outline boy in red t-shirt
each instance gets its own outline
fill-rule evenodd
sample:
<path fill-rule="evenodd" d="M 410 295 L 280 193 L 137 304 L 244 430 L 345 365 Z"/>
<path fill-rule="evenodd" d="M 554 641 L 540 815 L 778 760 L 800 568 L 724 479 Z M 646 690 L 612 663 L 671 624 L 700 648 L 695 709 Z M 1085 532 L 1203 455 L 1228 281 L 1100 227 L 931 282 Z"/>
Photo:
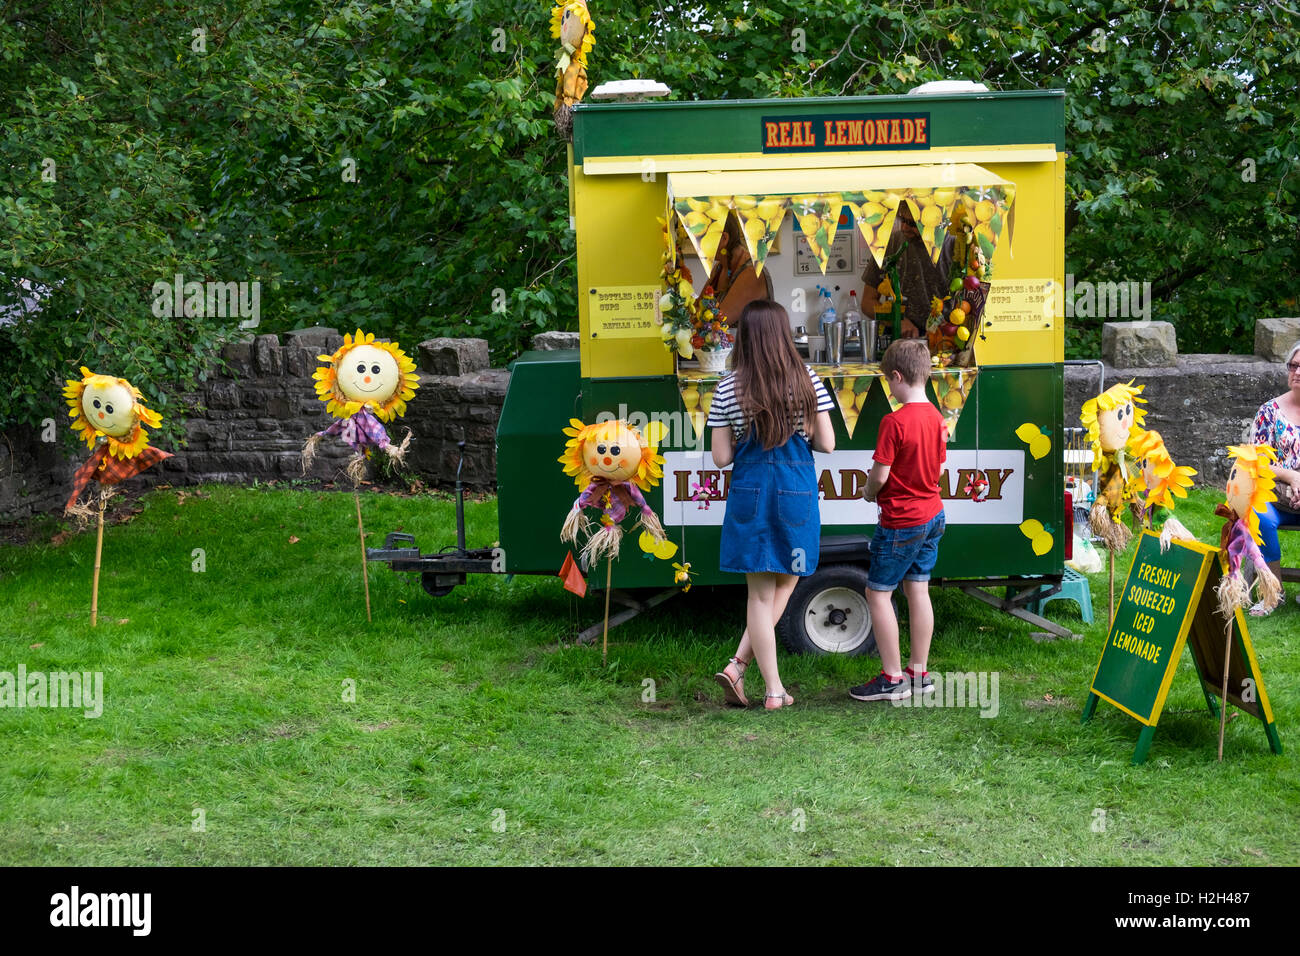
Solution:
<path fill-rule="evenodd" d="M 888 346 L 880 366 L 899 408 L 882 419 L 864 497 L 880 505 L 879 523 L 871 541 L 866 596 L 883 671 L 866 684 L 850 689 L 850 695 L 857 700 L 899 700 L 933 691 L 934 685 L 925 667 L 935 624 L 928 585 L 946 523 L 939 491 L 940 466 L 946 459 L 947 427 L 937 408 L 927 398 L 925 388 L 931 369 L 929 349 L 925 339 L 900 339 Z M 909 605 L 910 659 L 906 674 L 901 669 L 898 624 L 892 604 L 893 591 L 901 584 Z"/>

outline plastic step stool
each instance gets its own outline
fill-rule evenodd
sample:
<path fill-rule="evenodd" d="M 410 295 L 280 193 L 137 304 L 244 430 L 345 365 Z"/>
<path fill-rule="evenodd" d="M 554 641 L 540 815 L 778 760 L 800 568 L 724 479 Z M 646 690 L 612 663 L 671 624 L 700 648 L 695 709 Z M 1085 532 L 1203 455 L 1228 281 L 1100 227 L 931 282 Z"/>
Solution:
<path fill-rule="evenodd" d="M 1090 587 L 1087 577 L 1069 567 L 1065 568 L 1060 591 L 1045 598 L 1034 601 L 1028 605 L 1028 609 L 1040 616 L 1044 616 L 1044 609 L 1049 602 L 1061 599 L 1072 600 L 1078 604 L 1083 621 L 1089 624 L 1093 623 L 1093 613 Z"/>

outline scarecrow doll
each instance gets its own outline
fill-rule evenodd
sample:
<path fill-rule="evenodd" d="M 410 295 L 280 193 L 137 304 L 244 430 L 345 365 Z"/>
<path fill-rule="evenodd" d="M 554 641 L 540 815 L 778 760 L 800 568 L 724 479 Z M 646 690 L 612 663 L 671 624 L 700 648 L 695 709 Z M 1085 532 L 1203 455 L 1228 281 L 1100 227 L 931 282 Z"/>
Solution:
<path fill-rule="evenodd" d="M 64 510 L 83 522 L 90 514 L 89 505 L 78 504 L 77 498 L 92 480 L 101 486 L 98 505 L 98 527 L 92 589 L 91 624 L 97 625 L 98 582 L 101 563 L 104 514 L 111 487 L 144 471 L 173 455 L 149 445 L 146 427 L 157 428 L 162 424 L 160 414 L 145 407 L 141 392 L 126 379 L 93 373 L 83 365 L 81 380 L 68 380 L 64 391 L 73 428 L 92 451 L 90 457 L 74 474 L 72 491 Z"/>
<path fill-rule="evenodd" d="M 1267 565 L 1260 550 L 1259 514 L 1277 499 L 1274 489 L 1275 477 L 1270 465 L 1276 459 L 1274 450 L 1267 444 L 1228 446 L 1233 466 L 1226 483 L 1226 501 L 1215 509 L 1217 514 L 1228 519 L 1221 532 L 1221 546 L 1227 554 L 1228 572 L 1216 589 L 1220 614 L 1230 622 L 1237 608 L 1244 608 L 1250 604 L 1252 587 L 1246 580 L 1242 570 L 1243 561 L 1249 560 L 1253 564 L 1259 599 L 1250 609 L 1251 615 L 1260 616 L 1270 613 L 1281 602 L 1283 594 L 1281 584 Z"/>

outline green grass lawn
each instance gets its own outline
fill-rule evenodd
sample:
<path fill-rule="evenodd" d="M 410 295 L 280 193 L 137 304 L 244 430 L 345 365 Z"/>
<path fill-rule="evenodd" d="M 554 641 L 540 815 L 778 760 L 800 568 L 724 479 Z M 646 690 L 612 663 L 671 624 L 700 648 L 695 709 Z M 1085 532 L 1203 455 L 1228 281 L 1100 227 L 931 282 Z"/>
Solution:
<path fill-rule="evenodd" d="M 60 521 L 39 522 L 29 544 L 0 546 L 0 671 L 102 670 L 105 702 L 98 720 L 70 710 L 0 709 L 0 864 L 808 864 L 1294 864 L 1299 862 L 1300 614 L 1290 586 L 1287 605 L 1251 628 L 1286 754 L 1271 756 L 1260 724 L 1244 714 L 1229 722 L 1223 764 L 1215 763 L 1216 733 L 1186 651 L 1146 766 L 1128 765 L 1140 726 L 1106 703 L 1085 727 L 1079 714 L 1104 636 L 1105 576 L 1092 577 L 1097 624 L 1083 628 L 1072 604 L 1055 603 L 1049 613 L 1085 634 L 1081 642 L 1034 643 L 1031 628 L 950 590 L 937 591 L 932 670 L 998 671 L 1001 710 L 988 720 L 975 709 L 909 709 L 852 702 L 845 689 L 875 671 L 876 659 L 782 657 L 783 676 L 799 703 L 780 713 L 726 710 L 711 677 L 731 653 L 743 620 L 743 590 L 697 588 L 615 631 L 607 670 L 596 649 L 571 646 L 575 630 L 600 618 L 599 599 L 576 600 L 553 578 L 478 577 L 440 600 L 425 596 L 414 577 L 372 566 L 373 624 L 365 622 L 352 496 L 330 491 L 209 488 L 149 493 L 133 520 L 106 529 L 98 629 L 88 627 L 94 528 L 53 545 Z M 363 501 L 372 543 L 400 526 L 429 551 L 454 541 L 454 504 L 444 499 L 366 494 Z M 1217 540 L 1216 493 L 1199 491 L 1177 514 L 1204 540 Z M 470 544 L 486 546 L 497 538 L 495 501 L 467 505 Z M 1300 536 L 1286 536 L 1288 564 L 1300 564 Z M 345 681 L 355 681 L 355 702 L 344 701 Z M 646 679 L 654 681 L 655 701 L 643 701 Z M 763 693 L 755 667 L 748 696 Z M 192 570 L 201 547 L 207 570 Z"/>

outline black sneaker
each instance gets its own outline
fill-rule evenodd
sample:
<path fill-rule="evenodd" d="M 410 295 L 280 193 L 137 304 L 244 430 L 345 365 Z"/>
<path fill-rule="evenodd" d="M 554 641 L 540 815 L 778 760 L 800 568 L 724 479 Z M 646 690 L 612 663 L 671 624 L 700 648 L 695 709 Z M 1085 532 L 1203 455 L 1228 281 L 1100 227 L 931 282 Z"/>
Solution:
<path fill-rule="evenodd" d="M 934 682 L 928 672 L 920 677 L 912 676 L 905 670 L 903 676 L 905 680 L 910 680 L 913 694 L 920 695 L 929 694 L 933 693 L 935 689 Z"/>
<path fill-rule="evenodd" d="M 861 701 L 890 700 L 902 700 L 911 697 L 913 692 L 911 683 L 904 677 L 892 682 L 885 674 L 881 673 L 866 684 L 852 688 L 849 692 L 852 698 Z"/>

